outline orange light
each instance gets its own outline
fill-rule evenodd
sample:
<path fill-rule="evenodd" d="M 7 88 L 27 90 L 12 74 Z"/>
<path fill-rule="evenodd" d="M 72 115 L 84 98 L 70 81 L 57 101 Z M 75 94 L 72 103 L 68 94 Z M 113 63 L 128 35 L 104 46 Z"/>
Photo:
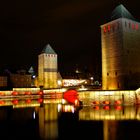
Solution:
<path fill-rule="evenodd" d="M 95 106 L 93 107 L 95 110 L 99 110 L 101 108 L 99 106 Z"/>
<path fill-rule="evenodd" d="M 5 102 L 1 100 L 0 99 L 0 104 L 5 104 Z"/>
<path fill-rule="evenodd" d="M 94 101 L 91 103 L 98 105 L 99 103 L 99 101 Z"/>
<path fill-rule="evenodd" d="M 0 97 L 2 94 L 2 96 L 6 93 L 0 92 L 0 93 Z"/>
<path fill-rule="evenodd" d="M 108 101 L 103 101 L 103 104 L 109 105 L 111 103 Z"/>

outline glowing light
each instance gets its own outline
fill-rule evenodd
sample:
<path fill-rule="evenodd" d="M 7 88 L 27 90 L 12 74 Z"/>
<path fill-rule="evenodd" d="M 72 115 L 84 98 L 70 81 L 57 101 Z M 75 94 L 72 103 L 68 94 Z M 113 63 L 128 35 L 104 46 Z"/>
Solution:
<path fill-rule="evenodd" d="M 13 100 L 12 102 L 14 105 L 18 104 L 18 100 Z"/>
<path fill-rule="evenodd" d="M 103 27 L 104 34 L 105 33 L 107 32 L 106 27 Z"/>
<path fill-rule="evenodd" d="M 122 110 L 122 106 L 115 106 L 115 109 L 118 110 Z"/>
<path fill-rule="evenodd" d="M 13 91 L 12 94 L 13 95 L 18 95 L 18 92 L 17 91 Z"/>
<path fill-rule="evenodd" d="M 99 110 L 101 108 L 99 106 L 95 106 L 93 107 L 95 110 Z"/>
<path fill-rule="evenodd" d="M 0 100 L 0 104 L 4 104 L 6 103 L 2 100 Z"/>
<path fill-rule="evenodd" d="M 36 115 L 34 110 L 33 115 L 33 119 L 35 119 Z"/>
<path fill-rule="evenodd" d="M 42 103 L 43 101 L 42 97 L 41 99 L 40 97 L 38 100 L 39 103 Z"/>
<path fill-rule="evenodd" d="M 62 105 L 60 104 L 58 104 L 57 109 L 58 107 L 58 112 L 60 112 L 62 108 Z"/>
<path fill-rule="evenodd" d="M 26 102 L 26 103 L 30 104 L 28 103 L 31 103 L 31 99 L 27 99 Z"/>
<path fill-rule="evenodd" d="M 30 91 L 26 91 L 25 94 L 26 95 L 30 95 L 32 93 Z"/>
<path fill-rule="evenodd" d="M 110 109 L 110 106 L 104 106 L 103 109 L 108 110 Z"/>

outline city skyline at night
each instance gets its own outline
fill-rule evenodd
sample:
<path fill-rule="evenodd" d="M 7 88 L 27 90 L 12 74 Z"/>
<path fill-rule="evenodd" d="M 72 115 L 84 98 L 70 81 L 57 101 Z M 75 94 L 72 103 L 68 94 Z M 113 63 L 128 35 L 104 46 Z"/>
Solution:
<path fill-rule="evenodd" d="M 37 57 L 38 55 L 46 44 L 50 44 L 56 51 L 59 56 L 58 61 L 58 69 L 60 72 L 66 71 L 70 71 L 74 70 L 77 65 L 82 69 L 86 67 L 95 74 L 99 74 L 101 71 L 101 46 L 100 29 L 100 25 L 110 20 L 110 15 L 113 10 L 120 2 L 116 1 L 117 2 L 107 0 L 107 1 L 100 3 L 100 2 L 88 0 L 88 1 L 83 0 L 81 1 L 69 1 L 65 2 L 61 0 L 60 2 L 53 1 L 51 2 L 47 1 L 43 2 L 32 1 L 27 3 L 26 1 L 22 2 L 15 1 L 15 3 L 9 2 L 9 7 L 4 1 L 1 5 L 1 39 L 0 44 L 2 50 L 0 54 L 0 65 L 1 69 L 6 68 L 12 69 L 17 68 L 19 69 L 20 67 L 28 69 L 30 66 L 37 67 Z M 121 1 L 128 10 L 138 19 L 139 15 L 139 9 L 137 1 L 130 2 L 126 1 Z"/>

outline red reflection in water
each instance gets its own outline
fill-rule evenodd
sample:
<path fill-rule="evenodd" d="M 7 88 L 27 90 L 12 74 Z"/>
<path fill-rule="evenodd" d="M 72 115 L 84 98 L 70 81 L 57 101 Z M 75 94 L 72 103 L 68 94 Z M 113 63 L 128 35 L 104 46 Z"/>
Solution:
<path fill-rule="evenodd" d="M 42 97 L 41 99 L 40 97 L 38 100 L 39 103 L 42 103 L 43 101 Z"/>
<path fill-rule="evenodd" d="M 38 93 L 39 95 L 43 95 L 43 91 L 39 91 Z"/>
<path fill-rule="evenodd" d="M 120 105 L 122 102 L 120 100 L 116 100 L 115 103 L 116 105 Z"/>
<path fill-rule="evenodd" d="M 118 110 L 122 110 L 122 106 L 115 106 L 115 109 Z"/>
<path fill-rule="evenodd" d="M 110 109 L 110 106 L 104 106 L 103 109 L 108 110 Z"/>
<path fill-rule="evenodd" d="M 31 103 L 31 99 L 27 99 L 26 102 L 26 103 L 30 104 L 28 103 Z"/>

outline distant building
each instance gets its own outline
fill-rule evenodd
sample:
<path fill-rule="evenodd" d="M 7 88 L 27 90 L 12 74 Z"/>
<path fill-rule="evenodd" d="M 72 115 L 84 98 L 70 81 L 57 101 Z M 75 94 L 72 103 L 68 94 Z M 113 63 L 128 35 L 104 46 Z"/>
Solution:
<path fill-rule="evenodd" d="M 140 87 L 140 35 L 140 23 L 136 21 L 134 17 L 130 14 L 128 10 L 121 4 L 122 5 L 117 6 L 112 13 L 111 21 L 103 25 L 101 25 L 101 34 L 102 54 L 102 88 L 106 90 L 117 89 L 135 89 L 139 87 Z"/>
<path fill-rule="evenodd" d="M 38 84 L 40 87 L 49 88 L 56 88 L 58 87 L 57 78 L 57 55 L 54 50 L 53 50 L 49 44 L 47 45 L 46 45 L 42 52 L 38 57 Z"/>
<path fill-rule="evenodd" d="M 10 74 L 10 83 L 11 85 L 10 86 L 14 88 L 20 88 L 31 87 L 32 85 L 31 74 L 26 74 L 26 71 L 25 70 L 21 70 L 16 73 L 15 74 L 13 73 Z"/>
<path fill-rule="evenodd" d="M 0 76 L 0 88 L 4 88 L 7 87 L 7 76 Z"/>

